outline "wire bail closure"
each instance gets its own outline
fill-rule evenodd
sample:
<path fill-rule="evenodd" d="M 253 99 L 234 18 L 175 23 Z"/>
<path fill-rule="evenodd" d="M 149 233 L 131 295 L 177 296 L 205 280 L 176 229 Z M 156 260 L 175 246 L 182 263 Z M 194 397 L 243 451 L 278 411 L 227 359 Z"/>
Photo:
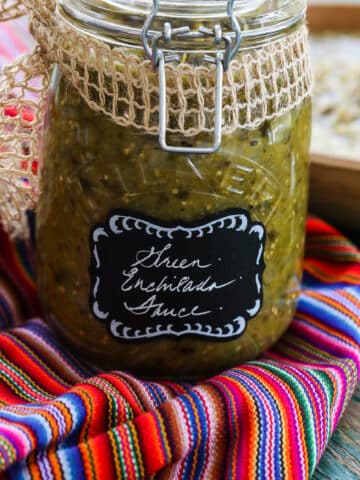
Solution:
<path fill-rule="evenodd" d="M 233 31 L 224 33 L 220 24 L 216 24 L 213 29 L 202 26 L 196 31 L 192 31 L 189 26 L 182 27 L 173 29 L 170 22 L 165 22 L 162 33 L 157 33 L 153 36 L 151 46 L 149 42 L 149 31 L 152 24 L 159 11 L 160 5 L 160 0 L 153 0 L 153 8 L 144 25 L 142 32 L 142 41 L 145 53 L 151 61 L 154 70 L 158 70 L 159 78 L 159 143 L 162 150 L 173 153 L 194 154 L 210 154 L 215 153 L 220 149 L 222 138 L 222 111 L 223 89 L 223 75 L 228 69 L 232 60 L 240 47 L 242 35 L 240 26 L 235 16 L 233 7 L 235 0 L 228 0 L 227 7 L 227 14 Z M 214 45 L 218 47 L 224 46 L 224 50 L 218 51 L 215 56 L 209 55 L 204 55 L 205 61 L 216 65 L 215 102 L 215 117 L 214 140 L 212 147 L 182 147 L 167 145 L 167 100 L 166 63 L 182 61 L 179 54 L 166 55 L 159 45 L 161 41 L 168 44 L 174 39 L 193 39 L 214 37 Z"/>

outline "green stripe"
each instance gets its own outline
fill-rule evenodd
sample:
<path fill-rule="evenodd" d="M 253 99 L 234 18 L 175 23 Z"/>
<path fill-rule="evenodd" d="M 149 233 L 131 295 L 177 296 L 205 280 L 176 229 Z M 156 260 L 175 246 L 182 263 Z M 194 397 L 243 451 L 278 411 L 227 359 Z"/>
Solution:
<path fill-rule="evenodd" d="M 257 365 L 261 365 L 264 369 L 276 374 L 280 378 L 290 386 L 296 401 L 298 403 L 300 410 L 303 414 L 301 418 L 297 418 L 297 421 L 304 426 L 305 442 L 304 446 L 307 450 L 308 464 L 309 471 L 313 471 L 317 463 L 317 453 L 318 447 L 314 433 L 315 430 L 314 425 L 316 424 L 309 400 L 305 394 L 306 389 L 304 387 L 299 381 L 290 374 L 279 367 L 261 362 L 257 362 Z M 306 460 L 306 451 L 303 451 L 305 462 Z"/>

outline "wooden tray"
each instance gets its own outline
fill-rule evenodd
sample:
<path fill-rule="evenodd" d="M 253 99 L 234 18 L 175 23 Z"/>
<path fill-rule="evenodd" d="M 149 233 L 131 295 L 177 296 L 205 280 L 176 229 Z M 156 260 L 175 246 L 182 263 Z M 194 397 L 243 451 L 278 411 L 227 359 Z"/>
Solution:
<path fill-rule="evenodd" d="M 310 185 L 310 211 L 327 219 L 340 227 L 360 232 L 360 161 L 346 159 L 331 156 L 331 152 L 324 152 L 320 154 L 311 154 L 312 163 Z M 313 5 L 309 7 L 308 16 L 310 31 L 319 32 L 328 30 L 349 31 L 360 30 L 360 5 L 336 5 Z"/>
<path fill-rule="evenodd" d="M 352 4 L 348 3 L 344 5 L 339 2 L 339 4 L 328 4 L 310 5 L 308 8 L 308 22 L 312 31 L 339 30 L 344 31 L 360 29 L 360 4 Z"/>

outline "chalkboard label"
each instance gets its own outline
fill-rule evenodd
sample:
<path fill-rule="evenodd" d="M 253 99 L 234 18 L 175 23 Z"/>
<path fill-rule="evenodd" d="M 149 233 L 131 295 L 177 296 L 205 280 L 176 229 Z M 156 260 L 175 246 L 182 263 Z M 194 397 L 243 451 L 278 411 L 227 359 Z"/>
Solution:
<path fill-rule="evenodd" d="M 266 233 L 263 225 L 251 221 L 249 214 L 244 210 L 237 209 L 223 212 L 194 223 L 173 223 L 163 222 L 144 216 L 119 210 L 112 213 L 107 222 L 94 228 L 90 236 L 91 259 L 90 270 L 91 281 L 90 308 L 96 318 L 107 324 L 111 335 L 123 341 L 144 341 L 166 336 L 179 337 L 194 335 L 220 341 L 230 340 L 240 336 L 244 333 L 248 321 L 259 313 L 262 307 L 262 277 L 265 266 L 263 257 L 264 253 Z"/>

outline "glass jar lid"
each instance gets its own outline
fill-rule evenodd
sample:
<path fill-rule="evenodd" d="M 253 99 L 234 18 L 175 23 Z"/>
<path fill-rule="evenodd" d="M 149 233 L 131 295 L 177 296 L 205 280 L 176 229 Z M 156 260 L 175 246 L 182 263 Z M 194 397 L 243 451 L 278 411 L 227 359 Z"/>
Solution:
<path fill-rule="evenodd" d="M 141 34 L 146 20 L 152 11 L 154 4 L 154 0 L 59 0 L 59 9 L 62 16 L 82 30 L 89 34 L 110 42 L 115 45 L 129 45 L 142 48 Z M 248 48 L 270 42 L 275 37 L 303 19 L 306 9 L 306 0 L 233 0 L 233 10 L 242 32 L 242 48 Z M 215 24 L 228 19 L 228 0 L 159 0 L 159 10 L 148 34 L 153 37 L 158 31 L 162 31 L 164 22 L 171 21 L 173 27 L 178 28 L 186 23 L 192 30 L 200 24 L 212 29 Z M 206 48 L 206 42 L 201 42 L 198 48 Z M 185 49 L 189 49 L 188 41 Z"/>

